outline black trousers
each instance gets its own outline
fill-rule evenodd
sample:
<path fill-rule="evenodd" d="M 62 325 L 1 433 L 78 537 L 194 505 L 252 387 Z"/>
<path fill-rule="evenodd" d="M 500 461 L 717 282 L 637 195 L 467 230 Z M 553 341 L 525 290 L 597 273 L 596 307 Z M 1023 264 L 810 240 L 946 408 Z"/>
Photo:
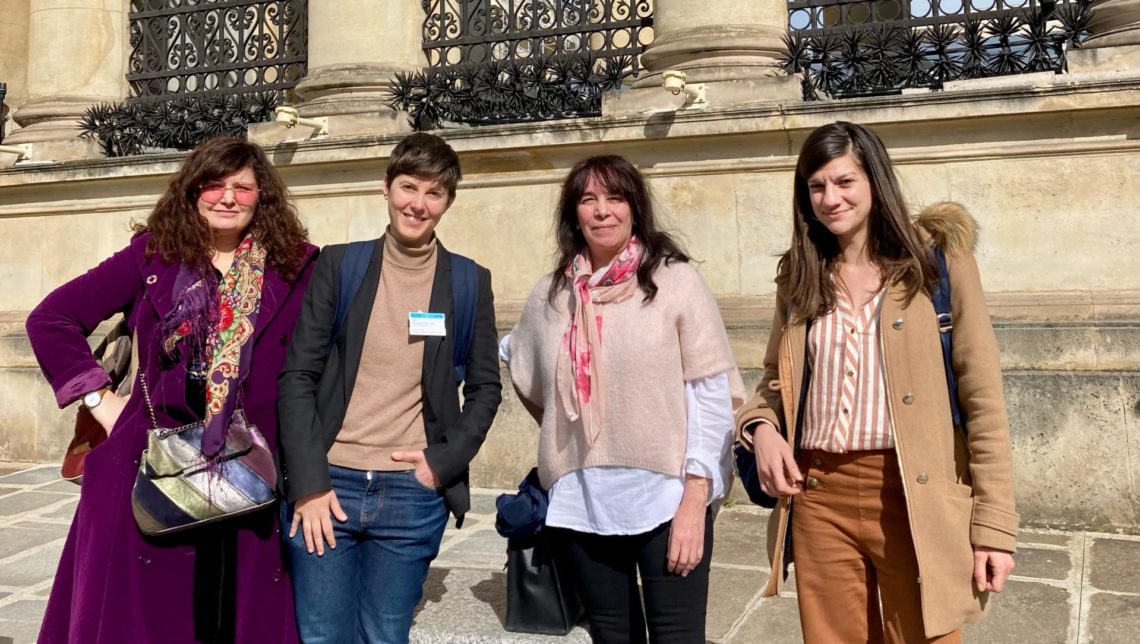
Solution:
<path fill-rule="evenodd" d="M 710 563 L 712 554 L 713 532 L 712 511 L 707 510 L 705 520 L 704 556 L 698 566 L 685 578 L 667 571 L 667 560 L 671 520 L 646 533 L 635 535 L 598 535 L 557 528 L 546 528 L 560 571 L 568 573 L 586 611 L 592 641 L 603 644 L 644 644 L 648 641 L 657 644 L 704 644 Z M 637 586 L 640 572 L 642 590 Z"/>

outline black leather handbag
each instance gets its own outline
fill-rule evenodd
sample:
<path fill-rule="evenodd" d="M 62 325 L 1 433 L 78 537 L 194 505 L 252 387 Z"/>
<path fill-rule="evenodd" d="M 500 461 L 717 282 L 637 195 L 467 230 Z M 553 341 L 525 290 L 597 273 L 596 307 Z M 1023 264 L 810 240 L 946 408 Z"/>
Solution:
<path fill-rule="evenodd" d="M 517 537 L 508 539 L 507 580 L 507 609 L 504 627 L 509 632 L 564 636 L 572 630 L 582 617 L 583 611 L 580 601 L 568 578 L 560 573 L 544 537 L 540 535 L 533 537 Z"/>

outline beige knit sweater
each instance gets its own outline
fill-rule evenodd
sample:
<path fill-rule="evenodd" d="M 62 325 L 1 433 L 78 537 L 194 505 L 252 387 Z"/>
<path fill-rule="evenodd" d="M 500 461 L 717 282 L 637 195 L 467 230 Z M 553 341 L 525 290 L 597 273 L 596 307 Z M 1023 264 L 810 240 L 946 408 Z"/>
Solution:
<path fill-rule="evenodd" d="M 413 469 L 413 464 L 393 461 L 390 455 L 396 451 L 413 451 L 425 449 L 427 443 L 422 411 L 422 374 L 425 337 L 409 335 L 408 312 L 428 310 L 435 275 L 437 243 L 434 239 L 423 248 L 412 249 L 402 245 L 387 233 L 379 283 L 366 333 L 355 384 L 342 426 L 328 455 L 330 464 L 361 470 L 391 471 Z"/>
<path fill-rule="evenodd" d="M 565 287 L 552 302 L 546 298 L 552 276 L 546 275 L 533 289 L 510 339 L 510 369 L 512 381 L 524 398 L 543 408 L 538 457 L 540 480 L 547 489 L 564 474 L 587 467 L 604 466 L 633 467 L 681 477 L 688 439 L 684 382 L 731 371 L 730 382 L 738 400 L 742 388 L 715 299 L 696 270 L 690 264 L 675 262 L 658 268 L 653 278 L 660 289 L 652 302 L 645 303 L 640 289 L 632 298 L 620 303 L 597 305 L 603 317 L 602 347 L 595 354 L 606 391 L 601 433 L 592 447 L 586 443 L 580 420 L 569 422 L 555 387 L 555 370 L 563 336 L 570 321 L 571 289 Z"/>

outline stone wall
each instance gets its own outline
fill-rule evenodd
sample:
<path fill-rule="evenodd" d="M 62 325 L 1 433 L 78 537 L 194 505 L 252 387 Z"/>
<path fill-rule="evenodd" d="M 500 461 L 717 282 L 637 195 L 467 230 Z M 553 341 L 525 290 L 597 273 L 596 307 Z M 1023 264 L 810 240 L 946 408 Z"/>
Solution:
<path fill-rule="evenodd" d="M 738 362 L 754 384 L 771 316 L 775 258 L 788 244 L 793 164 L 800 145 L 812 128 L 841 118 L 871 124 L 884 136 L 913 207 L 949 198 L 967 205 L 983 228 L 978 258 L 1001 345 L 1011 419 L 1020 511 L 1028 523 L 1140 531 L 1140 221 L 1133 206 L 1140 198 L 1140 84 L 1133 73 L 1039 75 L 976 84 L 954 91 L 832 102 L 787 101 L 680 112 L 618 110 L 597 119 L 444 131 L 461 156 L 466 174 L 456 202 L 439 229 L 448 248 L 471 256 L 492 269 L 500 328 L 508 331 L 533 283 L 550 268 L 552 213 L 560 181 L 574 161 L 589 154 L 616 153 L 631 157 L 651 179 L 665 224 L 680 235 L 720 302 Z M 156 155 L 137 158 L 23 165 L 0 173 L 0 282 L 0 460 L 52 460 L 61 456 L 73 411 L 58 411 L 27 346 L 22 320 L 43 295 L 127 243 L 129 221 L 144 217 L 181 156 Z M 269 145 L 317 244 L 377 236 L 385 224 L 380 179 L 396 135 L 358 135 Z M 473 471 L 475 485 L 509 488 L 533 465 L 536 437 L 531 422 L 506 386 L 504 408 Z"/>

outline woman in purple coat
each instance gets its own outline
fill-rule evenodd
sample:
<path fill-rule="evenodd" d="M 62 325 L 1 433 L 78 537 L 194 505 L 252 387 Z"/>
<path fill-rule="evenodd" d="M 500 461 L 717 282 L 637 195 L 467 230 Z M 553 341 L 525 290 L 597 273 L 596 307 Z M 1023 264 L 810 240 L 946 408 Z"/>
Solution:
<path fill-rule="evenodd" d="M 142 395 L 118 396 L 108 391 L 109 378 L 92 356 L 86 338 L 102 321 L 123 312 L 137 344 L 139 372 L 147 384 L 158 423 L 165 428 L 200 421 L 223 439 L 232 414 L 240 408 L 275 450 L 277 380 L 316 254 L 277 173 L 260 147 L 239 139 L 222 137 L 208 140 L 191 153 L 129 245 L 83 275 L 56 289 L 28 316 L 27 329 L 36 357 L 61 407 L 81 400 L 108 432 L 108 438 L 87 455 L 81 496 L 54 582 L 39 639 L 40 643 L 249 642 L 271 644 L 297 642 L 290 584 L 283 567 L 279 525 L 272 509 L 163 537 L 146 537 L 139 532 L 131 507 L 131 490 L 152 423 Z"/>

